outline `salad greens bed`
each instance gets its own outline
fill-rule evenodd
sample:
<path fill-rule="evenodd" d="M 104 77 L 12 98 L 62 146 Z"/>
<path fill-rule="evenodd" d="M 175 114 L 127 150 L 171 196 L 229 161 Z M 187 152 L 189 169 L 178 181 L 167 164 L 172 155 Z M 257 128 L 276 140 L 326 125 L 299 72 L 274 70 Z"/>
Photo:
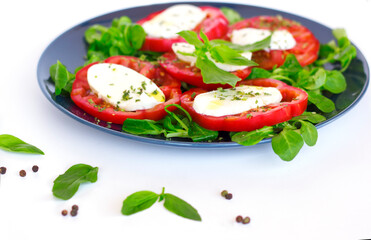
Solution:
<path fill-rule="evenodd" d="M 282 160 L 289 161 L 295 158 L 305 142 L 309 146 L 315 145 L 318 137 L 317 128 L 313 125 L 326 120 L 322 113 L 332 113 L 335 109 L 335 104 L 328 96 L 332 94 L 338 94 L 344 91 L 347 87 L 346 81 L 343 73 L 348 67 L 350 63 L 356 56 L 356 50 L 348 38 L 344 29 L 334 29 L 333 34 L 335 39 L 325 44 L 321 44 L 318 59 L 313 64 L 303 67 L 299 63 L 294 55 L 288 55 L 283 65 L 270 71 L 255 66 L 247 79 L 262 78 L 268 78 L 277 79 L 304 90 L 308 93 L 308 109 L 300 116 L 295 117 L 288 121 L 272 126 L 268 126 L 249 132 L 236 132 L 225 133 L 208 130 L 199 126 L 181 106 L 174 104 L 179 109 L 173 113 L 165 109 L 169 114 L 163 119 L 159 121 L 127 119 L 122 126 L 123 131 L 137 135 L 162 135 L 167 138 L 188 138 L 194 141 L 211 141 L 230 140 L 243 145 L 254 145 L 266 138 L 272 138 L 271 144 L 274 151 Z M 124 55 L 135 56 L 143 60 L 150 61 L 156 64 L 162 53 L 153 52 L 140 50 L 146 35 L 142 27 L 133 23 L 128 17 L 124 16 L 113 20 L 111 26 L 94 25 L 85 31 L 85 39 L 88 45 L 85 65 L 117 55 Z M 201 69 L 205 83 L 227 83 L 234 86 L 238 80 L 231 74 L 209 65 L 205 55 L 208 51 L 221 62 L 253 66 L 254 62 L 239 57 L 241 52 L 248 50 L 256 51 L 264 48 L 270 41 L 270 37 L 256 44 L 241 47 L 221 40 L 215 40 L 209 41 L 201 31 L 201 42 L 195 33 L 190 31 L 184 31 L 179 33 L 187 42 L 195 46 L 196 50 L 195 55 L 197 59 L 196 66 Z M 77 67 L 74 74 L 70 72 L 60 61 L 50 67 L 50 75 L 55 84 L 55 95 L 69 95 L 76 72 L 84 66 Z M 221 9 L 231 23 L 241 20 L 241 16 L 234 10 L 223 7 Z M 221 75 L 221 81 L 216 81 L 215 74 Z M 183 90 L 187 90 L 191 87 L 184 83 Z"/>

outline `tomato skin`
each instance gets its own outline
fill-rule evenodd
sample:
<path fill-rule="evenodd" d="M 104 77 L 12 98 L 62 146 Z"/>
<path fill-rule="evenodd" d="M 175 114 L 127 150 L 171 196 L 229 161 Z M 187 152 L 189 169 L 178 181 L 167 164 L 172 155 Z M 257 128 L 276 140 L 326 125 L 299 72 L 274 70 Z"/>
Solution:
<path fill-rule="evenodd" d="M 200 8 L 207 13 L 206 17 L 193 31 L 197 32 L 203 31 L 210 40 L 224 37 L 228 31 L 228 26 L 229 22 L 224 15 L 218 8 L 207 6 L 201 6 Z M 179 36 L 180 37 L 172 38 L 168 39 L 146 36 L 145 42 L 143 43 L 142 50 L 148 51 L 163 52 L 168 52 L 173 51 L 171 47 L 173 43 L 180 42 L 185 42 L 185 40 Z M 150 20 L 165 10 L 163 10 L 151 14 L 144 18 L 136 22 L 141 25 L 145 22 Z"/>
<path fill-rule="evenodd" d="M 235 132 L 246 131 L 252 131 L 266 126 L 270 126 L 290 120 L 292 117 L 300 115 L 305 111 L 307 106 L 308 96 L 306 92 L 300 89 L 288 85 L 280 81 L 272 79 L 255 79 L 242 81 L 237 85 L 249 85 L 267 87 L 276 87 L 281 93 L 283 97 L 282 101 L 276 104 L 272 104 L 259 108 L 252 109 L 239 114 L 216 117 L 197 113 L 194 109 L 193 106 L 194 97 L 199 94 L 207 92 L 206 90 L 199 88 L 192 89 L 184 93 L 181 97 L 181 106 L 190 113 L 193 120 L 201 126 L 207 129 L 218 131 L 231 131 Z"/>
<path fill-rule="evenodd" d="M 204 83 L 200 70 L 194 66 L 190 66 L 190 64 L 182 61 L 178 59 L 175 53 L 169 52 L 161 56 L 160 64 L 169 74 L 175 78 L 185 82 L 191 85 L 202 88 L 208 90 L 214 90 L 220 87 L 225 88 L 232 87 L 227 84 L 208 84 Z M 230 72 L 243 80 L 251 73 L 251 67 L 247 67 L 247 68 L 241 70 Z"/>
<path fill-rule="evenodd" d="M 103 62 L 119 64 L 131 68 L 136 71 L 153 80 L 158 85 L 165 95 L 166 101 L 150 109 L 127 112 L 118 110 L 113 106 L 105 102 L 95 94 L 91 90 L 87 80 L 87 72 L 89 68 L 100 62 L 96 62 L 88 65 L 79 70 L 76 74 L 76 78 L 72 86 L 71 97 L 72 101 L 79 107 L 89 114 L 101 120 L 118 124 L 122 124 L 127 118 L 159 120 L 166 116 L 167 113 L 164 109 L 165 106 L 171 104 L 178 104 L 180 101 L 181 90 L 180 89 L 180 82 L 167 74 L 165 72 L 162 68 L 156 67 L 150 63 L 142 61 L 137 58 L 128 56 L 115 56 L 107 59 Z M 168 110 L 172 111 L 176 109 L 176 107 L 169 107 Z"/>
<path fill-rule="evenodd" d="M 317 59 L 320 45 L 319 41 L 310 30 L 296 22 L 291 20 L 280 17 L 266 16 L 258 16 L 252 18 L 246 19 L 236 23 L 231 26 L 227 35 L 227 39 L 229 40 L 234 29 L 235 30 L 246 28 L 253 28 L 273 30 L 280 30 L 284 29 L 290 32 L 293 36 L 296 42 L 296 46 L 294 48 L 287 50 L 274 50 L 266 51 L 262 50 L 253 53 L 252 60 L 258 63 L 260 67 L 269 70 L 276 66 L 278 67 L 282 65 L 285 59 L 288 54 L 294 54 L 301 65 L 304 66 L 311 64 Z"/>

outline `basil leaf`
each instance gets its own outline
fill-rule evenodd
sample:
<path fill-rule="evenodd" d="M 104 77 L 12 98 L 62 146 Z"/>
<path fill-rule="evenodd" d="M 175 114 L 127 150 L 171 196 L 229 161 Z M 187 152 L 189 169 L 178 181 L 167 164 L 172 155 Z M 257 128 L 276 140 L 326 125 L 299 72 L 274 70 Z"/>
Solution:
<path fill-rule="evenodd" d="M 164 197 L 164 207 L 171 212 L 172 212 L 182 217 L 187 218 L 192 220 L 201 221 L 201 218 L 196 209 L 189 204 L 183 200 L 171 194 L 165 192 Z"/>
<path fill-rule="evenodd" d="M 252 44 L 244 45 L 234 44 L 230 42 L 223 40 L 219 39 L 211 40 L 210 43 L 214 46 L 218 44 L 222 44 L 229 47 L 230 48 L 236 50 L 240 52 L 253 52 L 269 48 L 271 40 L 271 35 L 260 41 L 256 42 Z"/>
<path fill-rule="evenodd" d="M 203 128 L 196 123 L 195 122 L 191 122 L 190 125 L 188 132 L 189 137 L 195 142 L 206 141 L 212 141 L 217 139 L 219 134 L 219 132 Z"/>
<path fill-rule="evenodd" d="M 188 43 L 193 45 L 197 48 L 202 48 L 204 45 L 204 43 L 200 40 L 195 32 L 191 31 L 182 31 L 178 33 L 176 33 L 185 39 Z"/>
<path fill-rule="evenodd" d="M 311 123 L 300 120 L 301 125 L 300 132 L 305 142 L 308 146 L 313 146 L 316 144 L 318 137 L 318 133 L 316 127 L 312 124 Z"/>
<path fill-rule="evenodd" d="M 244 57 L 239 53 L 228 47 L 224 45 L 215 45 L 217 46 L 213 46 L 210 50 L 210 53 L 213 59 L 217 60 L 219 62 L 232 65 L 245 66 L 257 66 L 258 64 Z"/>
<path fill-rule="evenodd" d="M 314 112 L 304 112 L 302 115 L 294 117 L 289 121 L 292 121 L 305 120 L 309 121 L 313 123 L 319 123 L 326 120 L 326 117 L 323 116 Z"/>
<path fill-rule="evenodd" d="M 69 88 L 66 88 L 66 86 L 71 85 L 75 78 L 75 74 L 69 72 L 65 66 L 59 61 L 57 61 L 57 63 L 51 66 L 49 70 L 51 78 L 55 84 L 55 95 L 60 95 L 62 91 L 62 90 L 69 91 Z"/>
<path fill-rule="evenodd" d="M 121 211 L 123 215 L 130 215 L 149 208 L 150 207 L 156 202 L 159 197 L 159 195 L 153 192 L 149 191 L 140 191 L 135 193 L 134 193 L 127 197 L 123 202 L 122 208 Z"/>
<path fill-rule="evenodd" d="M 258 143 L 262 140 L 266 138 L 270 137 L 274 135 L 274 128 L 271 126 L 264 126 L 266 127 L 252 131 L 246 132 L 240 132 L 236 133 L 232 136 L 231 140 L 245 146 L 249 146 L 254 145 Z"/>
<path fill-rule="evenodd" d="M 287 130 L 285 129 L 277 135 L 272 138 L 272 147 L 274 151 L 282 160 L 286 161 L 290 161 L 294 159 L 297 154 L 298 154 L 304 143 L 302 136 L 294 130 Z"/>
<path fill-rule="evenodd" d="M 318 89 L 324 85 L 326 80 L 326 71 L 322 68 L 316 68 L 309 72 L 309 73 L 307 71 L 303 70 L 300 72 L 299 77 L 300 78 L 297 84 L 297 86 L 310 90 L 313 90 Z M 304 73 L 308 73 L 308 74 L 307 75 Z"/>
<path fill-rule="evenodd" d="M 196 64 L 196 65 L 201 71 L 201 73 L 203 77 L 203 81 L 208 84 L 217 83 L 224 84 L 228 84 L 234 87 L 238 81 L 242 80 L 236 76 L 235 75 L 220 69 L 211 61 L 205 57 L 206 58 L 197 57 Z"/>
<path fill-rule="evenodd" d="M 243 19 L 238 12 L 230 8 L 226 7 L 221 7 L 220 9 L 223 13 L 229 22 L 230 26 L 231 25 L 239 21 L 243 20 Z"/>
<path fill-rule="evenodd" d="M 84 164 L 76 164 L 69 168 L 64 174 L 60 175 L 55 179 L 52 191 L 54 196 L 61 199 L 66 200 L 70 199 L 77 191 L 81 183 L 89 182 L 93 183 L 97 181 L 98 167 L 92 167 L 88 165 Z"/>
<path fill-rule="evenodd" d="M 265 78 L 270 78 L 272 74 L 268 71 L 264 69 L 260 68 L 252 68 L 251 71 L 250 75 L 246 78 L 248 79 Z"/>
<path fill-rule="evenodd" d="M 327 71 L 326 80 L 325 85 L 324 83 L 324 88 L 329 91 L 333 93 L 338 94 L 344 91 L 345 91 L 346 87 L 347 87 L 346 80 L 342 73 L 336 70 L 331 70 L 333 71 Z"/>
<path fill-rule="evenodd" d="M 35 154 L 39 154 L 44 155 L 44 152 L 34 146 L 29 144 L 14 136 L 6 134 L 2 134 L 1 136 L 0 134 L 0 148 L 6 151 L 14 152 L 18 152 Z"/>
<path fill-rule="evenodd" d="M 162 128 L 160 124 L 155 121 L 146 119 L 140 120 L 142 119 L 133 119 L 127 118 L 124 122 L 122 126 L 122 130 L 129 133 L 139 135 L 149 134 L 152 135 L 159 135 L 163 133 L 164 133 L 164 129 Z"/>
<path fill-rule="evenodd" d="M 318 109 L 326 113 L 327 113 L 331 112 L 335 110 L 335 104 L 328 98 L 327 98 L 324 96 L 313 91 L 307 91 L 308 95 L 308 100 L 312 103 L 316 105 Z"/>

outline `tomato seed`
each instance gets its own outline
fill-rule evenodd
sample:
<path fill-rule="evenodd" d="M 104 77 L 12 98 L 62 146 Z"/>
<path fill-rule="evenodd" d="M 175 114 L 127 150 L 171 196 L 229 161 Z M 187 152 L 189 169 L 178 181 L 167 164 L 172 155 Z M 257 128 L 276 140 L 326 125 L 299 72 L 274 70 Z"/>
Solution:
<path fill-rule="evenodd" d="M 32 167 L 32 171 L 36 173 L 37 171 L 38 173 L 39 167 L 36 165 L 35 165 Z"/>
<path fill-rule="evenodd" d="M 68 213 L 68 211 L 66 210 L 62 210 L 61 214 L 64 216 L 66 216 Z"/>
<path fill-rule="evenodd" d="M 0 174 L 5 174 L 7 169 L 6 167 L 1 167 L 0 170 Z"/>
<path fill-rule="evenodd" d="M 25 170 L 21 170 L 19 173 L 19 174 L 21 177 L 25 177 L 26 175 L 26 171 Z"/>

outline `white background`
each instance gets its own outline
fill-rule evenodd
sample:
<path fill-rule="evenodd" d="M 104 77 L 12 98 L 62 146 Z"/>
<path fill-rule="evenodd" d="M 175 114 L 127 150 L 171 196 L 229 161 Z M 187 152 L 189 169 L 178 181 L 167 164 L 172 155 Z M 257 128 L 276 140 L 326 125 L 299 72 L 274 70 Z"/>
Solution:
<path fill-rule="evenodd" d="M 49 43 L 66 30 L 95 16 L 137 5 L 145 5 L 155 2 L 118 0 L 62 1 L 15 1 L 0 2 L 0 60 L 1 72 L 0 99 L 1 105 L 0 134 L 12 134 L 40 148 L 45 152 L 44 156 L 11 153 L 0 151 L 0 166 L 7 166 L 8 172 L 0 178 L 0 239 L 223 239 L 360 239 L 371 238 L 371 168 L 370 147 L 371 94 L 369 89 L 359 103 L 345 115 L 319 130 L 319 137 L 316 147 L 305 146 L 292 162 L 284 162 L 273 153 L 270 144 L 234 149 L 191 149 L 160 146 L 136 142 L 108 134 L 85 125 L 69 117 L 54 107 L 43 95 L 37 83 L 36 68 L 40 56 Z M 371 50 L 369 29 L 371 6 L 370 0 L 336 1 L 279 1 L 269 0 L 255 1 L 250 0 L 234 2 L 270 7 L 303 16 L 332 28 L 344 27 L 351 39 L 371 62 Z M 186 200 L 198 210 L 202 218 L 202 223 L 179 217 L 165 210 L 161 202 L 146 211 L 130 216 L 123 216 L 120 212 L 124 198 L 135 191 L 148 190 L 160 193 L 163 185 L 167 191 Z M 77 162 L 99 167 L 98 181 L 93 184 L 84 184 L 73 198 L 67 201 L 55 199 L 51 192 L 53 180 Z M 70 209 L 73 204 L 78 204 L 80 208 L 78 217 L 60 216 L 63 209 Z M 251 223 L 247 225 L 237 224 L 235 220 L 236 215 L 251 216 Z M 223 199 L 219 194 L 224 188 L 235 194 L 231 201 Z M 27 170 L 27 177 L 21 178 L 18 174 L 21 169 Z M 35 174 L 30 169 L 36 163 L 41 169 Z"/>

